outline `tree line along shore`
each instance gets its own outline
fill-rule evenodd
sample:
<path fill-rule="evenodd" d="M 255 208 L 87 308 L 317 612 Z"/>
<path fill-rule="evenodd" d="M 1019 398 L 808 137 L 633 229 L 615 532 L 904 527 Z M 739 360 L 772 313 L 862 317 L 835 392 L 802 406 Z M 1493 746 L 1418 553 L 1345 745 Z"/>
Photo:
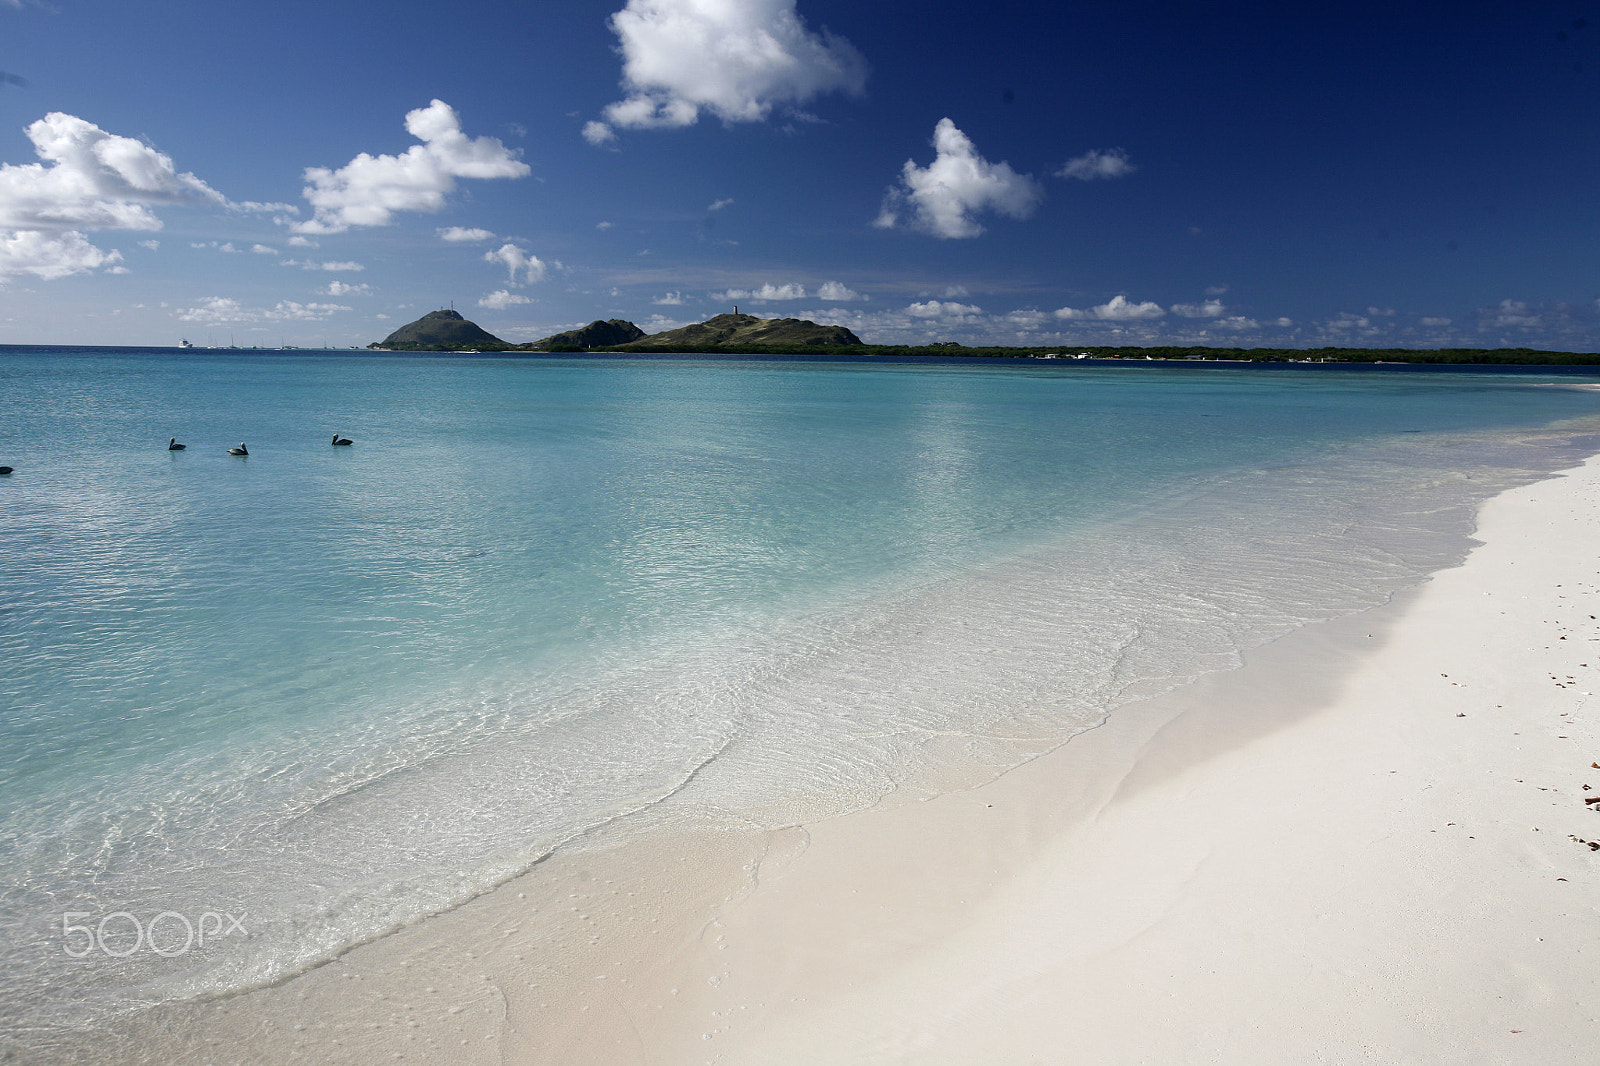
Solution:
<path fill-rule="evenodd" d="M 1039 347 L 965 346 L 956 344 L 908 345 L 862 345 L 782 346 L 765 345 L 677 347 L 672 350 L 686 354 L 719 354 L 899 357 L 981 357 L 1076 361 L 1214 361 L 1264 363 L 1377 363 L 1600 366 L 1600 353 L 1575 353 L 1518 348 L 1506 349 L 1385 349 L 1329 348 L 1309 349 L 1184 347 L 1180 346 L 1059 348 Z M 618 346 L 597 348 L 508 346 L 507 351 L 523 350 L 555 353 L 604 352 L 637 354 L 651 349 Z"/>

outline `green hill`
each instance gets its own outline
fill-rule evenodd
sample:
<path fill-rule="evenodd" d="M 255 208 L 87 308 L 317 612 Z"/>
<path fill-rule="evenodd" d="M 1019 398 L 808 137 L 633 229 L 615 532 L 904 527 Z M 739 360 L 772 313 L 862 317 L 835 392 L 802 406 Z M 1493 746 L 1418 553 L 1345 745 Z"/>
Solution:
<path fill-rule="evenodd" d="M 630 321 L 617 319 L 603 321 L 597 320 L 580 329 L 563 332 L 533 343 L 530 347 L 534 349 L 552 349 L 565 350 L 598 348 L 622 345 L 644 337 L 644 331 Z"/>
<path fill-rule="evenodd" d="M 626 349 L 680 350 L 697 351 L 722 348 L 737 349 L 748 347 L 791 347 L 857 345 L 862 343 L 849 329 L 839 326 L 823 325 L 800 319 L 763 319 L 743 314 L 721 314 L 701 323 L 646 336 L 619 346 Z"/>
<path fill-rule="evenodd" d="M 419 319 L 396 330 L 376 347 L 397 350 L 447 351 L 467 349 L 488 350 L 504 350 L 512 346 L 465 319 L 457 311 L 446 309 L 431 312 Z"/>

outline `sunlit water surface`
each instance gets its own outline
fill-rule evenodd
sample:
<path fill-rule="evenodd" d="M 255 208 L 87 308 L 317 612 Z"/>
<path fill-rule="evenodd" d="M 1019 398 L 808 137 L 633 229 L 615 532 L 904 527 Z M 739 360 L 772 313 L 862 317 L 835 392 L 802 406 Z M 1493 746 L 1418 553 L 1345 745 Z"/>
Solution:
<path fill-rule="evenodd" d="M 1475 505 L 1489 494 L 1572 464 L 1599 447 L 1600 393 L 1550 385 L 1574 376 L 1311 370 L 1098 368 L 1001 362 L 915 364 L 57 350 L 0 354 L 0 463 L 16 467 L 0 488 L 0 1051 L 146 1003 L 218 993 L 279 979 L 418 917 L 459 903 L 596 832 L 694 821 L 780 825 L 989 777 L 1095 724 L 1120 704 L 1236 663 L 1239 652 L 1306 623 L 1374 606 L 1465 554 Z"/>

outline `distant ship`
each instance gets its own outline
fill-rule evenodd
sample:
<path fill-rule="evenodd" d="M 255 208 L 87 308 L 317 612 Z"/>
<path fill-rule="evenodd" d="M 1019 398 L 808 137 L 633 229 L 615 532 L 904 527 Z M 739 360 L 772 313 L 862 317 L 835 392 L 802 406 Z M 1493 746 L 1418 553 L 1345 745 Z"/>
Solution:
<path fill-rule="evenodd" d="M 194 348 L 193 344 L 185 338 L 181 338 L 178 347 L 183 349 Z"/>

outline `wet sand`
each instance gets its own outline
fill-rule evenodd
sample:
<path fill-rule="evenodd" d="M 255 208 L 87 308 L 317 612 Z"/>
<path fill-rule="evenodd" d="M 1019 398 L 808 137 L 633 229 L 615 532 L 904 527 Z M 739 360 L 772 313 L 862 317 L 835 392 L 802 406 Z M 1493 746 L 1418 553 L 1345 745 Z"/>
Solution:
<path fill-rule="evenodd" d="M 1303 629 L 1248 654 L 1243 667 L 1117 711 L 1106 724 L 982 787 L 771 832 L 712 829 L 636 834 L 556 857 L 471 904 L 397 932 L 272 989 L 152 1014 L 137 1032 L 108 1033 L 101 1061 L 612 1064 L 747 1063 L 1590 1063 L 1600 1034 L 1600 850 L 1599 748 L 1592 707 L 1600 673 L 1600 466 L 1595 463 L 1487 502 L 1470 559 L 1380 609 Z"/>

